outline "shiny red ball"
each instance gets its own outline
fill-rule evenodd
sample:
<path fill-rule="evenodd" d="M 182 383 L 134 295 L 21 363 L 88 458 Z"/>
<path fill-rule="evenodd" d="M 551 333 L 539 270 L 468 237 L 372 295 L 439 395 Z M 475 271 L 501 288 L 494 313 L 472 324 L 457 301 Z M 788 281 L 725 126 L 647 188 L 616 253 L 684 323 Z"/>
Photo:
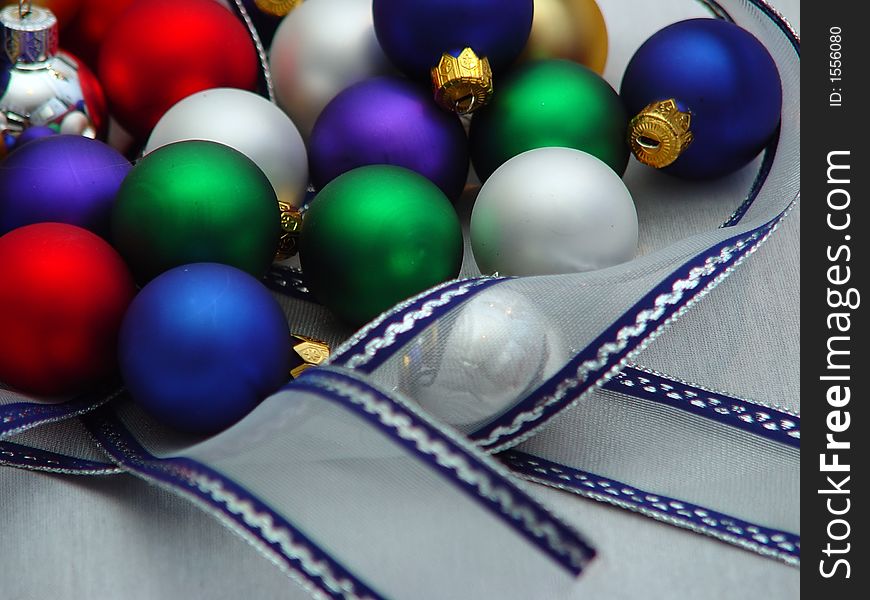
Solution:
<path fill-rule="evenodd" d="M 124 262 L 114 249 L 100 237 L 82 228 L 58 223 L 40 223 L 19 228 L 0 237 L 0 381 L 20 391 L 40 395 L 59 395 L 81 391 L 111 375 L 116 367 L 117 336 L 123 316 L 136 291 L 133 280 Z"/>
<path fill-rule="evenodd" d="M 177 102 L 194 93 L 216 87 L 227 87 L 255 90 L 258 77 L 258 64 L 256 51 L 246 28 L 230 11 L 213 0 L 137 0 L 122 13 L 105 39 L 100 52 L 98 74 L 108 97 L 110 112 L 124 128 L 140 140 L 144 140 L 164 113 Z"/>

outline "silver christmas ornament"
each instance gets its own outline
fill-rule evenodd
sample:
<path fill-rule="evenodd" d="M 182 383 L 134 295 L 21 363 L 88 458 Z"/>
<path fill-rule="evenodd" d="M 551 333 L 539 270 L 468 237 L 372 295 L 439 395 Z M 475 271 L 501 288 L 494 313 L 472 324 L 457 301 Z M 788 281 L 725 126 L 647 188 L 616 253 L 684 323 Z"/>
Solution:
<path fill-rule="evenodd" d="M 282 110 L 261 96 L 244 90 L 227 88 L 215 88 L 196 93 L 180 101 L 167 111 L 153 129 L 144 151 L 146 155 L 163 146 L 184 140 L 209 140 L 232 147 L 246 155 L 262 169 L 272 184 L 280 201 L 298 209 L 303 203 L 308 182 L 308 161 L 304 143 L 296 127 Z"/>
<path fill-rule="evenodd" d="M 430 328 L 406 347 L 399 363 L 398 390 L 434 416 L 467 432 L 473 431 L 503 413 L 541 384 L 567 362 L 570 356 L 559 332 L 544 314 L 526 296 L 506 288 L 502 284 L 480 293 L 460 307 L 455 317 L 445 319 Z"/>
<path fill-rule="evenodd" d="M 392 69 L 382 51 L 374 33 L 372 11 L 372 0 L 318 0 L 304 2 L 285 17 L 274 36 L 270 53 L 270 68 L 278 103 L 292 119 L 306 140 L 321 111 L 338 93 L 353 84 L 374 76 L 389 73 Z"/>
<path fill-rule="evenodd" d="M 531 150 L 514 157 L 498 168 L 482 187 L 475 202 L 470 223 L 470 233 L 474 257 L 481 272 L 518 276 L 572 273 L 606 268 L 631 260 L 636 254 L 638 243 L 638 221 L 633 199 L 620 177 L 606 164 L 590 154 L 570 148 L 549 147 Z"/>
<path fill-rule="evenodd" d="M 16 137 L 31 126 L 48 126 L 60 133 L 80 135 L 93 138 L 102 136 L 107 123 L 104 98 L 96 78 L 74 57 L 59 50 L 57 18 L 50 10 L 35 6 L 31 7 L 29 2 L 20 2 L 18 6 L 8 6 L 0 10 L 0 25 L 2 29 L 4 58 L 0 79 L 0 126 L 2 133 Z"/>

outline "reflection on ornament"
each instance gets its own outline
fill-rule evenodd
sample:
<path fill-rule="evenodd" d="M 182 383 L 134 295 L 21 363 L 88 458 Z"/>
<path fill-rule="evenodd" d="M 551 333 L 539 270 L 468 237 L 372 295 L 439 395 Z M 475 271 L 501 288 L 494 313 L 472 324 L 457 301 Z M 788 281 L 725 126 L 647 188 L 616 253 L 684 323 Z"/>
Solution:
<path fill-rule="evenodd" d="M 0 11 L 0 22 L 6 42 L 4 66 L 0 68 L 0 112 L 5 118 L 2 132 L 16 136 L 32 126 L 48 126 L 60 132 L 94 138 L 103 136 L 107 125 L 105 101 L 99 84 L 87 68 L 72 56 L 58 49 L 57 19 L 50 10 L 34 6 L 26 16 L 20 16 L 18 6 L 9 6 Z"/>
<path fill-rule="evenodd" d="M 505 275 L 545 275 L 588 271 L 616 265 L 635 257 L 638 240 L 638 224 L 636 210 L 630 194 L 620 177 L 604 163 L 590 154 L 569 148 L 542 148 L 523 153 L 506 162 L 488 179 L 479 192 L 471 218 L 471 241 L 475 259 L 481 272 Z"/>
<path fill-rule="evenodd" d="M 600 75 L 604 72 L 608 51 L 608 35 L 604 18 L 595 0 L 535 0 L 534 16 L 531 34 L 520 60 L 567 59 L 585 65 Z"/>
<path fill-rule="evenodd" d="M 557 330 L 531 301 L 521 294 L 500 285 L 482 292 L 457 309 L 457 317 L 443 319 L 429 328 L 406 347 L 399 363 L 399 390 L 432 415 L 465 431 L 473 431 L 504 412 L 542 383 L 568 360 L 569 356 Z"/>
<path fill-rule="evenodd" d="M 371 77 L 389 73 L 390 67 L 376 39 L 372 24 L 372 0 L 317 0 L 303 3 L 284 19 L 275 34 L 270 50 L 270 67 L 278 103 L 292 119 L 304 137 L 308 137 L 320 112 L 339 92 L 352 85 Z"/>

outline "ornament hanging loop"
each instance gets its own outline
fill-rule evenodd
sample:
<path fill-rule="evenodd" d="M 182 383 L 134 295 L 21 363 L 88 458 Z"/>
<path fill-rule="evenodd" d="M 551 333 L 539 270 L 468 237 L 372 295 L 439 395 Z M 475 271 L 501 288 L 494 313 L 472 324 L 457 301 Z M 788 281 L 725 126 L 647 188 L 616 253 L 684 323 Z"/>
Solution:
<path fill-rule="evenodd" d="M 20 68 L 38 68 L 58 53 L 58 25 L 57 18 L 50 10 L 37 5 L 33 6 L 31 2 L 19 0 L 18 7 L 11 5 L 4 7 L 0 11 L 0 36 L 3 40 L 3 49 L 10 64 Z"/>
<path fill-rule="evenodd" d="M 476 107 L 475 105 L 477 100 L 475 95 L 468 95 L 458 99 L 454 103 L 454 111 L 459 115 L 466 115 L 472 113 Z"/>

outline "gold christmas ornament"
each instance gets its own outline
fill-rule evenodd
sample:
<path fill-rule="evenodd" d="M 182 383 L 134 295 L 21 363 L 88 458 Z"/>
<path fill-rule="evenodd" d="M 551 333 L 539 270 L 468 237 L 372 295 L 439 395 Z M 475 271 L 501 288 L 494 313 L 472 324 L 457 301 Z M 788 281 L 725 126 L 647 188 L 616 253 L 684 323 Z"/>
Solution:
<path fill-rule="evenodd" d="M 568 59 L 586 66 L 599 74 L 604 72 L 608 51 L 608 36 L 604 18 L 595 0 L 535 0 L 532 31 L 520 61 L 543 59 Z"/>
<path fill-rule="evenodd" d="M 493 79 L 490 64 L 486 57 L 478 57 L 471 48 L 465 48 L 457 57 L 444 52 L 438 65 L 432 69 L 431 73 L 436 102 L 445 109 L 460 114 L 468 114 L 486 105 L 493 94 Z"/>
<path fill-rule="evenodd" d="M 663 168 L 673 163 L 692 142 L 691 117 L 689 113 L 680 111 L 674 99 L 652 102 L 630 121 L 628 132 L 628 140 L 632 151 L 639 161 L 655 168 Z"/>

